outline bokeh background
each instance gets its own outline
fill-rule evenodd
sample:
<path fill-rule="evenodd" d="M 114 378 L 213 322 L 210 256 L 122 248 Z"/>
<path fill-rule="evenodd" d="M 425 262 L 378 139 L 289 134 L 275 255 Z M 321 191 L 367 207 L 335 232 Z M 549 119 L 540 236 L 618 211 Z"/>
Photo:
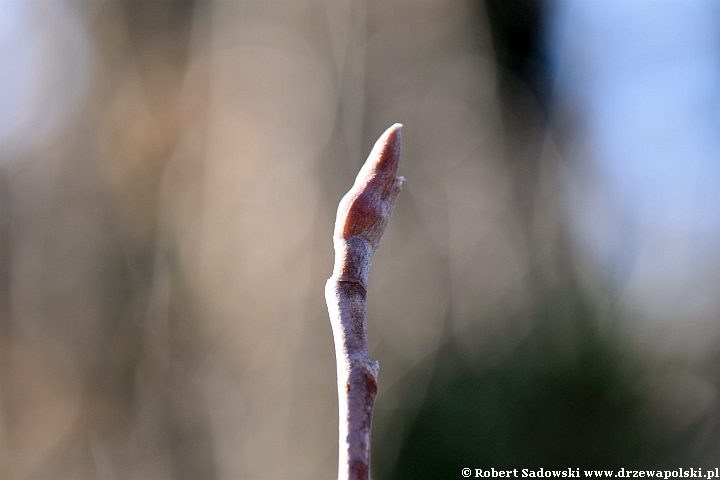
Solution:
<path fill-rule="evenodd" d="M 370 354 L 381 366 L 373 432 L 374 479 L 460 478 L 461 468 L 715 468 L 720 462 L 720 6 L 716 1 L 363 0 L 0 0 L 0 478 L 145 479 L 333 479 L 337 466 L 337 407 L 333 342 L 322 291 L 333 261 L 331 235 L 337 202 L 347 190 L 376 138 L 395 121 L 404 123 L 401 172 L 407 181 L 372 268 L 368 297 Z"/>

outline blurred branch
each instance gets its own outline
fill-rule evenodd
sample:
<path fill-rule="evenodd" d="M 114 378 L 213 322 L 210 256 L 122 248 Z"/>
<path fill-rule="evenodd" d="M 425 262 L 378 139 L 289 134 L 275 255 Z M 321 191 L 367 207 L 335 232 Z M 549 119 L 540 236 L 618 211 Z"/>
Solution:
<path fill-rule="evenodd" d="M 400 124 L 394 124 L 379 138 L 351 188 L 339 204 L 334 233 L 335 262 L 333 274 L 326 284 L 325 294 L 334 336 L 337 366 L 339 409 L 339 451 L 338 480 L 365 480 L 369 478 L 369 459 L 372 412 L 378 388 L 377 379 L 379 364 L 369 360 L 365 312 L 367 285 L 372 256 L 388 223 L 400 191 L 403 178 L 397 176 L 401 141 Z"/>

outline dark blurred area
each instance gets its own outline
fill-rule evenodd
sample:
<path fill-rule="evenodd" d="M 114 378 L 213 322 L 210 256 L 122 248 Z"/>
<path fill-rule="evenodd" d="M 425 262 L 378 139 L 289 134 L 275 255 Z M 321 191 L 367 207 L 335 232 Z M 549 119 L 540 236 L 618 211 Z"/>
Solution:
<path fill-rule="evenodd" d="M 720 134 L 720 16 L 713 1 L 640 3 L 573 1 L 418 1 L 4 0 L 0 3 L 0 478 L 97 478 L 198 479 L 333 478 L 337 470 L 337 406 L 333 341 L 322 292 L 333 262 L 331 237 L 335 211 L 378 135 L 395 121 L 404 123 L 401 172 L 407 181 L 374 263 L 367 296 L 371 355 L 381 366 L 373 429 L 372 476 L 379 479 L 460 478 L 461 468 L 716 468 L 720 449 L 718 324 L 720 248 Z"/>

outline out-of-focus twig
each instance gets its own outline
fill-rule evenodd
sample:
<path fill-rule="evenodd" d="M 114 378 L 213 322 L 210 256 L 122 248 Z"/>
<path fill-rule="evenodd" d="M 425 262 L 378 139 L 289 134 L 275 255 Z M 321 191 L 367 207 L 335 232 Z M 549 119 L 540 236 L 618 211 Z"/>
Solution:
<path fill-rule="evenodd" d="M 372 256 L 388 223 L 400 191 L 403 178 L 397 176 L 401 141 L 401 124 L 394 124 L 379 138 L 359 173 L 353 186 L 339 204 L 334 233 L 335 262 L 333 273 L 326 285 L 325 294 L 334 336 L 337 365 L 339 408 L 339 454 L 338 479 L 365 480 L 369 478 L 369 458 L 372 411 L 378 388 L 377 379 L 379 364 L 369 360 L 365 314 L 367 285 Z"/>

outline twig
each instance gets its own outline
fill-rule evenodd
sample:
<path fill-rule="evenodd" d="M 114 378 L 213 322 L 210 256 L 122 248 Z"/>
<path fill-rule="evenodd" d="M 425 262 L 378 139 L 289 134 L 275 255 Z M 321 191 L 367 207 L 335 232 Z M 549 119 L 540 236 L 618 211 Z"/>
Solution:
<path fill-rule="evenodd" d="M 388 223 L 400 191 L 403 178 L 397 176 L 401 141 L 401 124 L 393 124 L 376 142 L 366 162 L 360 171 L 353 186 L 339 204 L 333 237 L 335 253 L 334 271 L 326 285 L 325 294 L 334 336 L 337 366 L 339 409 L 339 480 L 367 480 L 369 476 L 369 461 L 372 412 L 378 388 L 377 379 L 379 364 L 369 360 L 365 314 L 367 285 L 372 256 Z"/>

